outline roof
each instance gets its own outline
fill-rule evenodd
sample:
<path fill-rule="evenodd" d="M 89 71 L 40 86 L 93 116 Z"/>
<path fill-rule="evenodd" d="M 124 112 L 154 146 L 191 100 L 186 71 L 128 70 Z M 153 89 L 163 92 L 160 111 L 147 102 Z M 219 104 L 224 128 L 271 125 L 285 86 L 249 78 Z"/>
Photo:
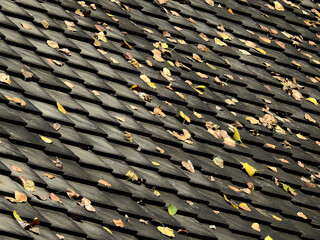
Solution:
<path fill-rule="evenodd" d="M 320 177 L 319 44 L 320 4 L 310 0 L 257 1 L 253 0 L 162 0 L 146 1 L 89 0 L 83 1 L 61 0 L 1 0 L 0 5 L 0 191 L 0 239 L 169 239 L 275 239 L 319 239 L 320 227 Z"/>

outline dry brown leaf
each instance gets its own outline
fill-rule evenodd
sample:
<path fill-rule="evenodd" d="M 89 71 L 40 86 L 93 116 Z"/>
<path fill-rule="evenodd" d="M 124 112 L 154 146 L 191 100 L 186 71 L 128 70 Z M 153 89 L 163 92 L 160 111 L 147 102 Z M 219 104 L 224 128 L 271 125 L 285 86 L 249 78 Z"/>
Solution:
<path fill-rule="evenodd" d="M 236 143 L 234 140 L 229 137 L 224 139 L 224 144 L 229 145 L 227 146 L 235 147 L 235 143 Z"/>
<path fill-rule="evenodd" d="M 162 154 L 166 153 L 165 152 L 163 149 L 158 146 L 157 145 L 156 150 Z"/>
<path fill-rule="evenodd" d="M 109 189 L 111 186 L 112 185 L 108 182 L 102 179 L 99 179 L 98 182 L 103 185 L 108 187 Z"/>
<path fill-rule="evenodd" d="M 248 187 L 251 191 L 252 193 L 254 190 L 254 184 L 251 182 L 247 182 L 247 185 Z"/>
<path fill-rule="evenodd" d="M 24 69 L 21 69 L 21 73 L 22 73 L 25 79 L 26 81 L 26 79 L 31 78 L 33 77 L 33 73 L 30 72 Z"/>
<path fill-rule="evenodd" d="M 113 223 L 118 227 L 124 228 L 123 227 L 125 226 L 122 220 L 120 219 L 113 219 Z"/>
<path fill-rule="evenodd" d="M 15 200 L 20 203 L 27 202 L 27 198 L 25 194 L 18 191 L 13 192 L 15 193 Z"/>
<path fill-rule="evenodd" d="M 83 207 L 88 211 L 92 212 L 96 212 L 96 209 L 91 205 L 91 201 L 88 199 L 84 197 L 81 199 L 82 200 L 78 202 L 79 205 Z"/>
<path fill-rule="evenodd" d="M 215 37 L 214 40 L 215 43 L 220 46 L 227 46 L 227 44 L 219 39 L 220 38 Z"/>
<path fill-rule="evenodd" d="M 195 172 L 194 167 L 191 161 L 189 159 L 186 163 L 186 161 L 182 161 L 181 163 L 183 167 L 190 171 L 192 173 L 194 173 Z"/>
<path fill-rule="evenodd" d="M 55 123 L 52 125 L 55 130 L 58 131 L 61 127 L 61 125 L 59 123 Z"/>
<path fill-rule="evenodd" d="M 50 179 L 56 178 L 55 177 L 55 176 L 51 174 L 47 173 L 44 173 L 43 175 L 49 178 Z"/>
<path fill-rule="evenodd" d="M 307 187 L 315 189 L 316 188 L 316 184 L 310 182 L 306 182 L 305 184 Z"/>
<path fill-rule="evenodd" d="M 199 36 L 204 40 L 208 42 L 209 41 L 210 41 L 208 37 L 203 33 L 200 33 Z"/>
<path fill-rule="evenodd" d="M 30 30 L 31 29 L 30 25 L 27 24 L 22 22 L 21 24 L 25 29 Z"/>
<path fill-rule="evenodd" d="M 50 195 L 49 195 L 51 199 L 52 200 L 57 202 L 62 203 L 62 202 L 59 197 L 55 194 L 54 193 L 50 193 Z"/>
<path fill-rule="evenodd" d="M 193 59 L 197 60 L 198 62 L 202 63 L 203 61 L 199 55 L 194 53 L 193 54 Z"/>
<path fill-rule="evenodd" d="M 71 56 L 72 55 L 70 51 L 71 50 L 69 50 L 66 48 L 62 48 L 60 49 L 59 50 L 59 51 L 64 53 L 69 56 Z"/>
<path fill-rule="evenodd" d="M 197 46 L 199 50 L 206 52 L 209 52 L 211 50 L 209 48 L 202 44 L 198 44 L 198 46 Z"/>
<path fill-rule="evenodd" d="M 128 142 L 133 142 L 132 134 L 129 132 L 125 131 L 124 134 L 125 140 L 130 141 Z"/>
<path fill-rule="evenodd" d="M 233 186 L 229 185 L 228 186 L 229 188 L 236 192 L 239 192 L 241 190 Z"/>
<path fill-rule="evenodd" d="M 15 171 L 22 173 L 24 173 L 24 171 L 19 167 L 15 165 L 11 165 L 13 166 L 11 168 Z"/>
<path fill-rule="evenodd" d="M 316 123 L 316 122 L 309 114 L 305 113 L 304 118 L 305 116 L 305 119 L 309 120 L 311 122 Z"/>
<path fill-rule="evenodd" d="M 166 118 L 166 114 L 161 110 L 160 106 L 155 108 L 154 108 L 153 112 L 155 115 L 159 115 L 164 118 L 165 116 Z"/>
<path fill-rule="evenodd" d="M 213 7 L 214 7 L 214 1 L 212 0 L 205 0 L 207 4 L 208 4 Z"/>
<path fill-rule="evenodd" d="M 10 85 L 11 83 L 11 81 L 10 76 L 4 73 L 0 73 L 0 82 L 6 83 L 6 84 Z"/>
<path fill-rule="evenodd" d="M 77 198 L 80 196 L 79 194 L 72 189 L 68 188 L 67 187 L 66 192 L 67 194 L 70 199 Z"/>
<path fill-rule="evenodd" d="M 191 138 L 191 135 L 187 129 L 182 129 L 183 133 L 184 134 L 180 134 L 174 131 L 173 132 L 172 134 L 178 139 L 182 141 L 183 141 L 187 140 Z"/>
<path fill-rule="evenodd" d="M 125 117 L 114 116 L 116 119 L 122 122 L 125 122 L 125 120 L 126 122 Z"/>
<path fill-rule="evenodd" d="M 164 62 L 166 61 L 162 58 L 161 53 L 161 51 L 157 50 L 158 49 L 154 49 L 152 50 L 153 56 L 153 57 L 156 61 L 160 62 Z"/>
<path fill-rule="evenodd" d="M 47 41 L 47 45 L 51 47 L 52 48 L 58 49 L 59 47 L 58 43 L 56 41 L 48 40 Z"/>
<path fill-rule="evenodd" d="M 45 20 L 44 20 L 40 23 L 42 23 L 43 27 L 47 29 L 48 27 L 49 29 L 49 23 Z"/>

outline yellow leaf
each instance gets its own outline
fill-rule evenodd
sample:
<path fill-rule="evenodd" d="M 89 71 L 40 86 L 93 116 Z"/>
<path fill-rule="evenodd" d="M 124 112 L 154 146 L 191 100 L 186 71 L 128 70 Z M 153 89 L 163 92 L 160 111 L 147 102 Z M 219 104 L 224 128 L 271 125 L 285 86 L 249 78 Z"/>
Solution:
<path fill-rule="evenodd" d="M 256 48 L 254 49 L 261 53 L 265 55 L 266 55 L 266 51 L 262 50 L 264 49 L 258 48 Z"/>
<path fill-rule="evenodd" d="M 219 39 L 220 38 L 215 37 L 214 40 L 215 43 L 220 46 L 227 46 L 227 44 Z"/>
<path fill-rule="evenodd" d="M 103 31 L 100 31 L 98 34 L 98 39 L 104 42 L 107 42 L 107 37 L 106 39 L 105 35 Z"/>
<path fill-rule="evenodd" d="M 257 170 L 253 167 L 247 163 L 240 163 L 242 164 L 244 169 L 245 169 L 247 173 L 250 177 L 254 175 Z"/>
<path fill-rule="evenodd" d="M 158 162 L 152 161 L 152 164 L 156 166 L 160 166 L 160 164 Z"/>
<path fill-rule="evenodd" d="M 300 139 L 305 140 L 309 140 L 307 138 L 299 133 L 295 135 Z"/>
<path fill-rule="evenodd" d="M 171 76 L 171 73 L 169 69 L 167 68 L 163 68 L 163 71 L 166 75 Z"/>
<path fill-rule="evenodd" d="M 49 23 L 45 20 L 44 20 L 40 23 L 42 23 L 43 27 L 47 29 L 48 27 L 49 29 Z"/>
<path fill-rule="evenodd" d="M 266 236 L 264 240 L 273 240 L 269 235 L 267 236 Z"/>
<path fill-rule="evenodd" d="M 23 221 L 16 211 L 17 210 L 13 210 L 13 214 L 14 218 L 18 221 L 23 222 Z"/>
<path fill-rule="evenodd" d="M 52 48 L 58 49 L 59 47 L 58 43 L 54 41 L 51 40 L 47 40 L 48 47 L 49 46 Z"/>
<path fill-rule="evenodd" d="M 191 122 L 190 118 L 181 111 L 180 112 L 180 116 L 188 122 L 190 123 Z"/>
<path fill-rule="evenodd" d="M 175 237 L 173 229 L 167 227 L 163 227 L 159 226 L 156 228 L 164 235 L 170 237 Z"/>
<path fill-rule="evenodd" d="M 205 64 L 210 67 L 212 70 L 216 70 L 216 67 L 208 63 Z"/>
<path fill-rule="evenodd" d="M 275 167 L 274 167 L 267 165 L 268 168 L 274 172 L 277 172 L 277 168 Z"/>
<path fill-rule="evenodd" d="M 157 88 L 155 84 L 156 83 L 150 82 L 147 83 L 151 88 L 156 89 L 157 89 Z"/>
<path fill-rule="evenodd" d="M 160 195 L 161 195 L 159 191 L 154 189 L 153 192 L 158 198 Z"/>
<path fill-rule="evenodd" d="M 302 218 L 304 219 L 308 219 L 306 215 L 302 212 L 298 212 L 297 215 Z"/>
<path fill-rule="evenodd" d="M 168 207 L 168 211 L 170 215 L 174 216 L 177 212 L 177 208 L 172 204 L 171 203 Z"/>
<path fill-rule="evenodd" d="M 277 1 L 274 1 L 275 9 L 279 11 L 285 11 L 284 6 L 283 8 L 282 4 Z"/>
<path fill-rule="evenodd" d="M 278 221 L 282 221 L 282 219 L 281 218 L 274 215 L 271 216 Z"/>
<path fill-rule="evenodd" d="M 34 182 L 31 180 L 27 180 L 24 184 L 24 188 L 29 191 L 34 191 L 32 192 L 36 191 Z"/>
<path fill-rule="evenodd" d="M 251 228 L 258 232 L 262 232 L 261 231 L 259 223 L 253 223 L 251 226 Z"/>
<path fill-rule="evenodd" d="M 138 179 L 137 175 L 133 172 L 129 170 L 126 175 L 129 179 L 133 181 L 137 181 Z"/>
<path fill-rule="evenodd" d="M 310 98 L 312 97 L 305 99 L 311 102 L 317 106 L 319 105 L 316 99 L 314 98 Z"/>
<path fill-rule="evenodd" d="M 244 210 L 247 211 L 251 211 L 251 210 L 246 203 L 243 202 L 239 204 L 239 207 Z"/>
<path fill-rule="evenodd" d="M 59 111 L 64 114 L 68 114 L 67 113 L 63 106 L 58 102 L 57 101 L 57 106 Z"/>
<path fill-rule="evenodd" d="M 53 141 L 50 139 L 44 136 L 40 135 L 41 139 L 45 142 L 49 144 L 51 144 Z"/>
<path fill-rule="evenodd" d="M 108 228 L 104 226 L 102 227 L 111 234 L 113 234 L 111 230 Z"/>
<path fill-rule="evenodd" d="M 240 137 L 240 134 L 237 128 L 235 126 L 234 130 L 234 134 L 233 137 L 235 141 L 240 141 L 242 144 L 242 141 Z"/>
<path fill-rule="evenodd" d="M 248 121 L 250 121 L 250 123 L 256 125 L 254 124 L 259 124 L 259 120 L 258 120 L 253 117 L 247 116 L 245 119 Z"/>

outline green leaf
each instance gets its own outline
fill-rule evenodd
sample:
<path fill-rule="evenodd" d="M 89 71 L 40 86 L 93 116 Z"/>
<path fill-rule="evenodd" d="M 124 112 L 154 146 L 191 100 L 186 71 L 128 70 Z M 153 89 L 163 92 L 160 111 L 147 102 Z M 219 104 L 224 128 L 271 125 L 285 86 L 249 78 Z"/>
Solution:
<path fill-rule="evenodd" d="M 208 63 L 205 64 L 211 68 L 211 69 L 216 70 L 216 67 Z"/>
<path fill-rule="evenodd" d="M 168 208 L 168 211 L 170 215 L 174 216 L 177 212 L 178 209 L 172 204 L 170 204 Z"/>

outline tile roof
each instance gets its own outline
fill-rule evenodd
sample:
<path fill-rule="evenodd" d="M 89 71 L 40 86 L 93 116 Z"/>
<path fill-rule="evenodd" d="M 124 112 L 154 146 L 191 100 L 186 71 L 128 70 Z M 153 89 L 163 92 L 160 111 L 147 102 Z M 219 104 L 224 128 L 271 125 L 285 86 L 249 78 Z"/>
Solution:
<path fill-rule="evenodd" d="M 168 239 L 167 235 L 177 239 L 319 239 L 320 227 L 320 148 L 319 85 L 320 5 L 312 0 L 280 0 L 276 1 L 232 0 L 150 0 L 88 0 L 84 1 L 64 0 L 1 0 L 0 5 L 0 186 L 0 239 Z"/>

